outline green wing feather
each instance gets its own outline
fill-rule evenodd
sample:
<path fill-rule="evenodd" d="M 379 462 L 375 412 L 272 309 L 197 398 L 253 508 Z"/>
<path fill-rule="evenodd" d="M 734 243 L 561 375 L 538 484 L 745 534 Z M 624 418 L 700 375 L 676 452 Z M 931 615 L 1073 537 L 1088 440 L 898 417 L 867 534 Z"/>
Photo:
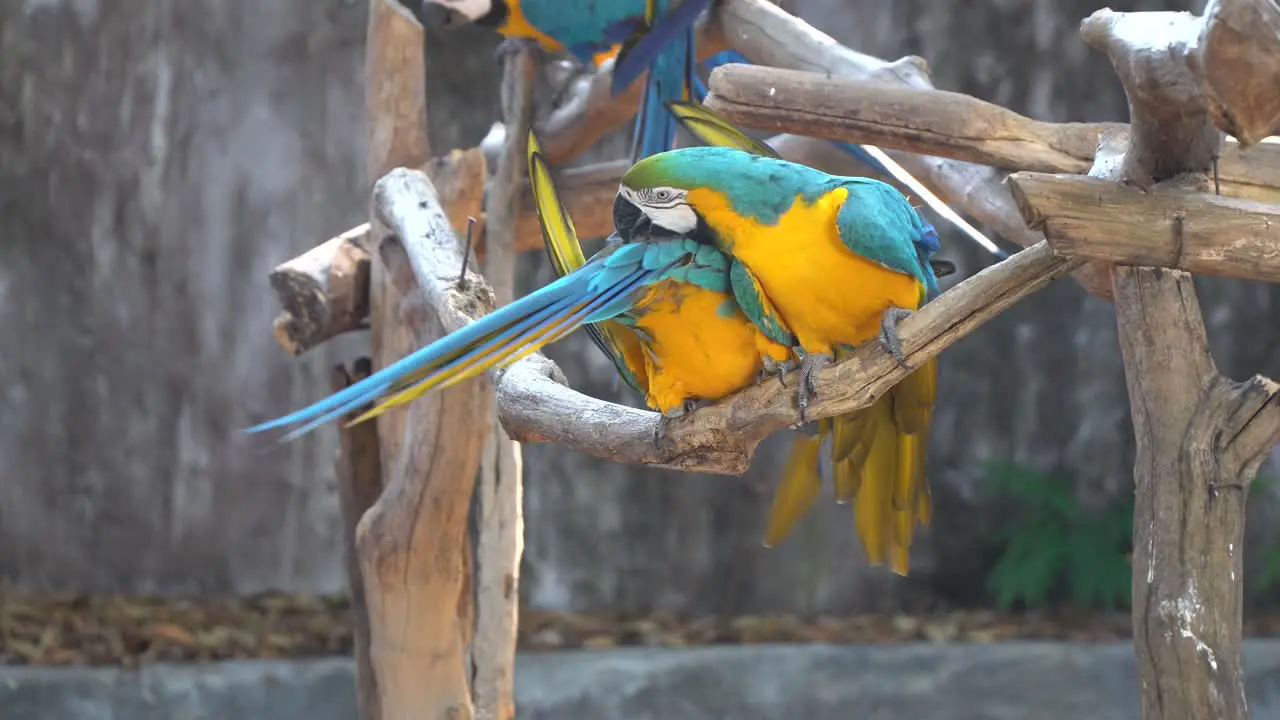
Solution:
<path fill-rule="evenodd" d="M 730 265 L 729 278 L 734 297 L 743 312 L 759 329 L 764 335 L 772 340 L 788 347 L 793 347 L 797 344 L 794 336 L 782 320 L 780 315 L 765 293 L 757 278 L 740 260 L 733 258 Z"/>
<path fill-rule="evenodd" d="M 535 133 L 530 129 L 528 144 L 528 170 L 537 212 L 548 256 L 558 276 L 562 277 L 582 266 L 586 260 L 572 221 L 555 188 L 550 169 Z M 594 344 L 609 358 L 628 385 L 641 395 L 645 395 L 648 384 L 644 361 L 643 347 L 638 337 L 617 320 L 608 320 L 600 323 L 586 325 L 585 329 Z"/>

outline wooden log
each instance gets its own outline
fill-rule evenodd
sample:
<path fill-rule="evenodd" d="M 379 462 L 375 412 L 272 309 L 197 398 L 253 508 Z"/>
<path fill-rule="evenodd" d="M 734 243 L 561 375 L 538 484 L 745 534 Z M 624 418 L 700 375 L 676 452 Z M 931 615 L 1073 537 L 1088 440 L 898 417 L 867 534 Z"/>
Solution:
<path fill-rule="evenodd" d="M 334 336 L 349 331 L 367 328 L 370 267 L 363 226 L 348 231 L 276 267 L 269 275 L 269 281 L 284 309 L 273 322 L 273 337 L 286 352 L 296 356 Z"/>
<path fill-rule="evenodd" d="M 1112 133 L 1122 156 L 1128 144 L 1128 124 L 1119 123 L 1054 123 L 1038 121 L 972 96 L 930 88 L 760 66 L 726 65 L 712 71 L 707 106 L 744 127 L 859 143 L 981 164 L 1003 169 L 1056 173 L 1085 173 L 1092 166 L 1102 133 Z M 1280 142 L 1264 143 L 1245 150 L 1236 142 L 1223 146 L 1217 167 L 1223 195 L 1280 203 Z"/>
<path fill-rule="evenodd" d="M 1111 123 L 1050 123 L 1033 120 L 1002 107 L 959 93 L 874 80 L 760 66 L 728 65 L 712 70 L 706 106 L 743 127 L 873 145 L 1009 169 L 1083 173 L 1090 167 L 1101 131 L 1122 125 Z"/>
<path fill-rule="evenodd" d="M 1241 624 L 1244 505 L 1247 489 L 1264 457 L 1280 438 L 1280 386 L 1261 377 L 1237 384 L 1219 375 L 1208 352 L 1204 325 L 1191 276 L 1183 271 L 1140 267 L 1115 267 L 1113 276 L 1118 328 L 1136 435 L 1133 606 L 1134 642 L 1141 684 L 1141 707 L 1144 720 L 1178 720 L 1207 717 L 1242 720 L 1248 717 L 1241 652 Z M 1129 99 L 1133 136 L 1124 157 L 1100 157 L 1092 172 L 1105 179 L 1144 187 L 1207 182 L 1220 140 L 1206 99 L 1196 54 L 1211 38 L 1212 28 L 1187 12 L 1116 13 L 1104 8 L 1083 21 L 1080 35 L 1093 47 L 1108 54 Z M 1242 63 L 1236 70 L 1247 75 L 1250 67 Z"/>
<path fill-rule="evenodd" d="M 767 381 L 673 420 L 664 420 L 656 413 L 615 405 L 577 393 L 566 386 L 558 368 L 546 358 L 536 354 L 511 366 L 498 381 L 498 409 L 505 428 L 512 437 L 524 442 L 559 442 L 581 452 L 620 462 L 735 475 L 746 471 L 757 443 L 771 433 L 800 421 L 794 397 L 799 375 L 793 372 L 781 382 Z M 1080 261 L 1056 257 L 1044 241 L 964 280 L 901 322 L 899 332 L 908 362 L 914 367 L 931 358 L 1008 307 L 1079 266 Z M 811 421 L 867 407 L 909 374 L 878 343 L 871 342 L 819 372 L 816 395 L 805 414 Z"/>
<path fill-rule="evenodd" d="M 1158 188 L 1150 192 L 1100 179 L 1080 176 L 1017 173 L 1008 177 L 1028 225 L 1043 231 L 1057 255 L 1128 265 L 1168 267 L 1198 273 L 1280 283 L 1280 206 L 1179 189 Z"/>

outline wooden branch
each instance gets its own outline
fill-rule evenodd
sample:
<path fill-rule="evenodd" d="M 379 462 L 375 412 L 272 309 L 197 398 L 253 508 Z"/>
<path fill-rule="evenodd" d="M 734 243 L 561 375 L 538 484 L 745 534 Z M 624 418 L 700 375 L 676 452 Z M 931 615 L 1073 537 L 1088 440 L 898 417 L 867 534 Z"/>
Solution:
<path fill-rule="evenodd" d="M 376 423 L 364 423 L 353 427 L 341 429 L 339 433 L 340 446 L 335 459 L 337 482 L 344 537 L 344 563 L 347 571 L 353 629 L 353 653 L 356 665 L 358 711 L 360 720 L 381 720 L 380 700 L 371 655 L 369 615 L 363 576 L 356 547 L 356 530 L 360 520 L 382 492 L 382 475 Z M 356 360 L 350 373 L 340 364 L 331 375 L 331 390 L 337 392 L 369 376 L 373 369 L 369 357 Z M 344 416 L 343 422 L 353 419 L 362 409 Z"/>
<path fill-rule="evenodd" d="M 296 356 L 334 336 L 349 331 L 367 328 L 369 288 L 369 255 L 364 244 L 367 226 L 360 226 L 344 233 L 276 267 L 269 275 L 269 280 L 284 310 L 273 322 L 273 334 L 278 344 L 287 352 Z"/>
<path fill-rule="evenodd" d="M 514 697 L 514 670 L 518 623 L 520 565 L 523 547 L 521 452 L 519 444 L 510 440 L 494 415 L 490 420 L 476 491 L 479 531 L 475 557 L 478 581 L 476 633 L 472 647 L 473 669 L 473 690 L 478 720 L 514 720 L 516 712 Z M 525 174 L 528 131 L 533 116 L 534 56 L 527 50 L 506 57 L 501 92 L 506 137 L 486 206 L 488 252 L 484 270 L 499 305 L 509 304 L 515 296 L 518 221 L 521 203 L 521 182 Z M 539 229 L 533 237 L 542 237 Z"/>
<path fill-rule="evenodd" d="M 1241 653 L 1242 558 L 1245 496 L 1263 456 L 1280 438 L 1277 384 L 1260 377 L 1239 385 L 1220 376 L 1210 358 L 1204 325 L 1191 276 L 1183 271 L 1120 266 L 1112 271 L 1118 327 L 1136 434 L 1133 620 L 1144 720 L 1209 717 L 1240 720 L 1248 717 Z M 1124 157 L 1101 154 L 1091 173 L 1103 179 L 1145 187 L 1158 183 L 1143 212 L 1169 200 L 1159 185 L 1205 185 L 1221 139 L 1206 97 L 1197 53 L 1224 40 L 1213 36 L 1224 24 L 1207 23 L 1186 13 L 1118 13 L 1100 9 L 1080 25 L 1083 39 L 1109 56 L 1129 99 L 1133 136 Z M 1194 214 L 1173 216 L 1176 264 L 1195 254 L 1225 209 L 1249 204 L 1238 200 L 1193 204 Z M 1239 236 L 1249 225 L 1233 222 L 1214 229 L 1228 235 L 1214 241 L 1221 249 L 1251 242 Z M 1235 70 L 1249 75 L 1243 57 Z M 1050 235 L 1059 220 L 1045 221 Z M 1214 111 L 1231 115 L 1231 106 Z"/>
<path fill-rule="evenodd" d="M 735 394 L 718 403 L 666 422 L 656 413 L 616 405 L 580 394 L 565 386 L 560 370 L 544 357 L 536 355 L 516 363 L 502 375 L 497 385 L 499 414 L 510 436 L 525 442 L 560 442 L 586 454 L 631 464 L 648 464 L 679 469 L 732 474 L 745 472 L 758 442 L 770 433 L 800 421 L 795 404 L 796 372 L 786 377 L 784 386 L 774 379 Z M 1042 243 L 968 278 L 899 324 L 904 352 L 913 367 L 932 357 L 1003 310 L 1081 264 L 1077 261 L 1054 257 L 1047 244 Z M 873 341 L 819 373 L 817 396 L 808 409 L 807 419 L 814 420 L 867 407 L 908 374 Z"/>
<path fill-rule="evenodd" d="M 446 388 L 379 416 L 376 421 L 384 460 L 385 490 L 358 527 L 357 543 L 370 604 L 375 664 L 385 717 L 472 718 L 469 672 L 473 606 L 467 521 L 473 487 L 492 412 L 492 395 L 483 377 Z M 384 328 L 375 350 L 379 368 L 465 323 L 455 308 L 467 308 L 478 316 L 492 307 L 492 297 L 479 275 L 469 271 L 464 288 L 457 284 L 462 263 L 461 247 L 425 174 L 400 168 L 387 173 L 374 187 L 371 212 L 374 238 L 385 238 L 374 266 L 374 329 Z M 396 302 L 379 307 L 378 295 L 380 287 Z"/>
<path fill-rule="evenodd" d="M 1085 173 L 1093 164 L 1102 134 L 1109 133 L 1120 157 L 1127 150 L 1129 126 L 1122 123 L 1051 123 L 1034 120 L 972 96 L 929 88 L 759 66 L 727 65 L 712 70 L 707 105 L 742 127 L 799 133 L 813 137 L 861 143 L 1009 169 L 1056 173 Z M 1237 142 L 1224 145 L 1218 166 L 1223 195 L 1280 203 L 1280 143 L 1265 143 L 1243 152 Z"/>
<path fill-rule="evenodd" d="M 756 65 L 802 70 L 923 88 L 932 88 L 925 61 L 913 56 L 888 62 L 850 50 L 823 33 L 765 0 L 721 0 L 712 14 L 710 31 L 720 31 L 725 44 L 738 50 Z M 885 150 L 900 164 L 947 202 L 964 211 L 1011 242 L 1026 247 L 1036 244 L 1042 237 L 1027 228 L 1003 180 L 1003 174 L 994 168 L 943 158 Z M 1110 297 L 1110 280 L 1104 269 L 1091 265 L 1077 271 L 1074 277 L 1090 292 L 1105 299 Z"/>
<path fill-rule="evenodd" d="M 1237 138 L 1247 148 L 1280 129 L 1280 26 L 1280 7 L 1274 2 L 1258 2 L 1254 0 L 1210 0 L 1205 9 L 1205 22 L 1199 47 L 1198 68 L 1204 79 L 1204 88 L 1217 127 Z"/>
<path fill-rule="evenodd" d="M 873 145 L 1009 169 L 1083 173 L 1090 167 L 1100 131 L 1124 126 L 1113 123 L 1050 123 L 1033 120 L 1004 108 L 967 95 L 930 88 L 810 72 L 749 65 L 725 65 L 712 70 L 705 105 L 743 127 Z"/>
<path fill-rule="evenodd" d="M 1149 192 L 1099 179 L 1079 176 L 1017 173 L 1008 178 L 1027 224 L 1043 231 L 1057 255 L 1126 265 L 1159 266 L 1212 275 L 1280 282 L 1280 206 L 1217 196 L 1209 193 L 1160 188 Z"/>

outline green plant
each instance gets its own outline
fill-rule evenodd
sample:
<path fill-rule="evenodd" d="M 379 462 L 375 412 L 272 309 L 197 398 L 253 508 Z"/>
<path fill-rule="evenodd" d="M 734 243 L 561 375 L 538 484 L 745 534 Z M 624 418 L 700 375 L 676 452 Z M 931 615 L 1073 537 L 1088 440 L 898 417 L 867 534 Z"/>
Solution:
<path fill-rule="evenodd" d="M 1044 606 L 1062 589 L 1076 606 L 1111 608 L 1129 605 L 1131 593 L 1130 565 L 1133 507 L 1131 498 L 1099 514 L 1089 513 L 1075 501 L 1069 481 L 1008 462 L 995 462 L 988 467 L 989 488 L 1010 505 L 1012 521 L 1000 533 L 1005 546 L 985 585 L 999 606 L 1006 609 L 1019 602 L 1028 607 Z"/>

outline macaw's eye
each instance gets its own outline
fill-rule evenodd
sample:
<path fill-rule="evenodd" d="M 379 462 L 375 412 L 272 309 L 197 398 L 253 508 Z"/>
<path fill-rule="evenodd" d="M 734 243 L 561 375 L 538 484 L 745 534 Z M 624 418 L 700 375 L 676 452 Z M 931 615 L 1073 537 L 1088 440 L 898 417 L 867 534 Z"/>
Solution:
<path fill-rule="evenodd" d="M 674 193 L 668 189 L 663 188 L 655 190 L 654 195 L 655 200 L 662 202 L 671 201 L 674 197 Z"/>

